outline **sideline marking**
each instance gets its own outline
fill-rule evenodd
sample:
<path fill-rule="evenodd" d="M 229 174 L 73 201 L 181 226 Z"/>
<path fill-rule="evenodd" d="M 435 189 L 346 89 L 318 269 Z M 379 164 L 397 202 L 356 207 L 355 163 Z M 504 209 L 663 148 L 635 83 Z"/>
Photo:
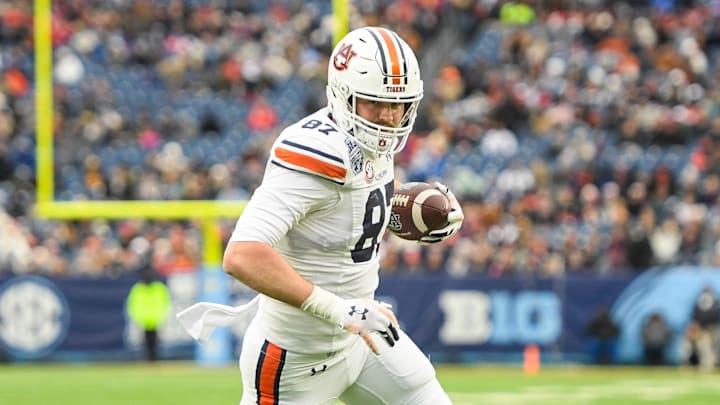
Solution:
<path fill-rule="evenodd" d="M 710 375 L 705 378 L 699 374 L 695 380 L 662 381 L 647 379 L 638 379 L 589 385 L 577 387 L 556 385 L 532 386 L 524 387 L 514 392 L 495 392 L 479 393 L 449 392 L 448 394 L 456 405 L 493 404 L 539 404 L 543 403 L 554 404 L 574 404 L 603 399 L 629 399 L 641 402 L 650 402 L 671 400 L 680 398 L 690 394 L 701 393 L 720 395 L 720 386 L 717 379 Z"/>

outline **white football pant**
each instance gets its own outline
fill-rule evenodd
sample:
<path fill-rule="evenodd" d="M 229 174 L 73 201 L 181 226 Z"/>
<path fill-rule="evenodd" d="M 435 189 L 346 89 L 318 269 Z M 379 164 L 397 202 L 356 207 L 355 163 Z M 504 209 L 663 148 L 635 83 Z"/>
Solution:
<path fill-rule="evenodd" d="M 287 351 L 265 340 L 256 317 L 249 327 L 244 337 L 240 359 L 243 387 L 241 405 L 266 404 L 333 405 L 338 399 L 348 405 L 388 404 L 395 405 L 416 404 L 441 405 L 452 403 L 436 378 L 434 369 L 428 359 L 404 332 L 400 330 L 400 338 L 391 349 L 383 339 L 375 335 L 381 354 L 375 356 L 359 336 L 353 345 L 339 352 L 322 354 L 304 354 Z"/>

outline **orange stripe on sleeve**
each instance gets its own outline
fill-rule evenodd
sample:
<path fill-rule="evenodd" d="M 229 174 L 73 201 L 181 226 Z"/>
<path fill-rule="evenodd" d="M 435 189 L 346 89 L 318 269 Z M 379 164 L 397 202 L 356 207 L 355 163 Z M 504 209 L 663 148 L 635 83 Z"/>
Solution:
<path fill-rule="evenodd" d="M 347 169 L 330 164 L 318 159 L 283 148 L 279 147 L 275 149 L 275 156 L 285 162 L 302 167 L 312 172 L 320 174 L 324 176 L 341 180 L 344 180 L 346 175 L 346 170 Z"/>
<path fill-rule="evenodd" d="M 282 349 L 274 344 L 268 343 L 265 349 L 266 351 L 261 369 L 261 374 L 259 380 L 259 405 L 273 405 L 277 403 L 278 399 L 277 385 L 278 375 L 281 370 Z"/>
<path fill-rule="evenodd" d="M 388 49 L 390 54 L 391 68 L 392 75 L 398 77 L 393 77 L 392 84 L 400 84 L 400 63 L 397 49 L 391 37 L 387 31 L 383 29 L 378 29 Z"/>

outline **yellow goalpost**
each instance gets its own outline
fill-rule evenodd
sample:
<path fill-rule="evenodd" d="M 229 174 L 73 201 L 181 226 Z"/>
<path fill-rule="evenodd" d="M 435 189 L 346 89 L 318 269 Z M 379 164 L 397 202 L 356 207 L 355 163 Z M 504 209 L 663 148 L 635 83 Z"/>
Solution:
<path fill-rule="evenodd" d="M 62 220 L 105 219 L 116 220 L 134 218 L 162 220 L 177 220 L 188 219 L 200 221 L 202 231 L 202 265 L 200 269 L 200 296 L 223 303 L 228 299 L 227 288 L 221 288 L 221 281 L 222 245 L 217 220 L 221 218 L 238 218 L 245 205 L 246 201 L 214 201 L 210 200 L 176 201 L 56 201 L 54 195 L 54 140 L 53 125 L 54 120 L 53 91 L 53 72 L 51 30 L 51 0 L 34 0 L 35 77 L 36 139 L 36 199 L 35 216 L 42 218 Z M 229 334 L 217 334 L 210 345 L 197 346 L 196 357 L 202 364 L 220 364 L 230 359 Z"/>
<path fill-rule="evenodd" d="M 56 201 L 54 193 L 54 165 L 53 124 L 54 120 L 52 43 L 51 32 L 51 10 L 52 0 L 34 0 L 33 9 L 34 16 L 35 96 L 36 122 L 36 198 L 35 216 L 42 218 L 64 220 L 77 220 L 102 219 L 117 220 L 135 218 L 162 220 L 196 220 L 201 223 L 203 239 L 202 248 L 203 271 L 220 272 L 222 260 L 222 246 L 217 220 L 221 218 L 237 218 L 242 212 L 247 201 L 181 200 L 145 201 Z M 333 35 L 333 45 L 348 31 L 348 0 L 333 0 L 332 5 L 335 24 Z"/>
<path fill-rule="evenodd" d="M 203 232 L 203 262 L 206 269 L 218 268 L 221 262 L 221 245 L 216 220 L 220 218 L 235 218 L 241 214 L 245 201 L 56 201 L 54 197 L 54 182 L 53 117 L 54 113 L 53 98 L 51 23 L 51 0 L 34 0 L 35 75 L 36 97 L 35 101 L 36 113 L 36 168 L 37 190 L 35 215 L 42 218 L 66 220 L 76 220 L 101 218 L 114 220 L 132 218 L 159 219 L 193 219 L 201 221 Z"/>
<path fill-rule="evenodd" d="M 53 101 L 51 22 L 51 0 L 34 0 L 35 75 L 36 95 L 35 103 L 36 111 L 36 134 L 37 202 L 35 214 L 41 218 L 71 220 L 103 218 L 108 219 L 144 218 L 149 219 L 196 219 L 202 221 L 205 240 L 203 257 L 206 265 L 213 267 L 220 263 L 220 258 L 213 246 L 220 243 L 214 230 L 215 218 L 237 218 L 245 205 L 244 201 L 103 201 L 55 201 L 54 196 L 53 116 L 54 112 Z M 348 31 L 348 0 L 332 0 L 333 12 L 336 23 L 333 35 L 333 45 Z"/>

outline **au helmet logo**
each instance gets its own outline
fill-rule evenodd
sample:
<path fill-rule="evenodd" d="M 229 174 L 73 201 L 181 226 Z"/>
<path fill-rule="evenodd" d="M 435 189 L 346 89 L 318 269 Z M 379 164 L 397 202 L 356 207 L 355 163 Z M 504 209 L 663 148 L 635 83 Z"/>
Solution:
<path fill-rule="evenodd" d="M 352 44 L 343 44 L 333 58 L 333 64 L 336 69 L 341 71 L 347 69 L 352 58 L 352 57 L 356 55 L 356 52 L 352 50 Z"/>

